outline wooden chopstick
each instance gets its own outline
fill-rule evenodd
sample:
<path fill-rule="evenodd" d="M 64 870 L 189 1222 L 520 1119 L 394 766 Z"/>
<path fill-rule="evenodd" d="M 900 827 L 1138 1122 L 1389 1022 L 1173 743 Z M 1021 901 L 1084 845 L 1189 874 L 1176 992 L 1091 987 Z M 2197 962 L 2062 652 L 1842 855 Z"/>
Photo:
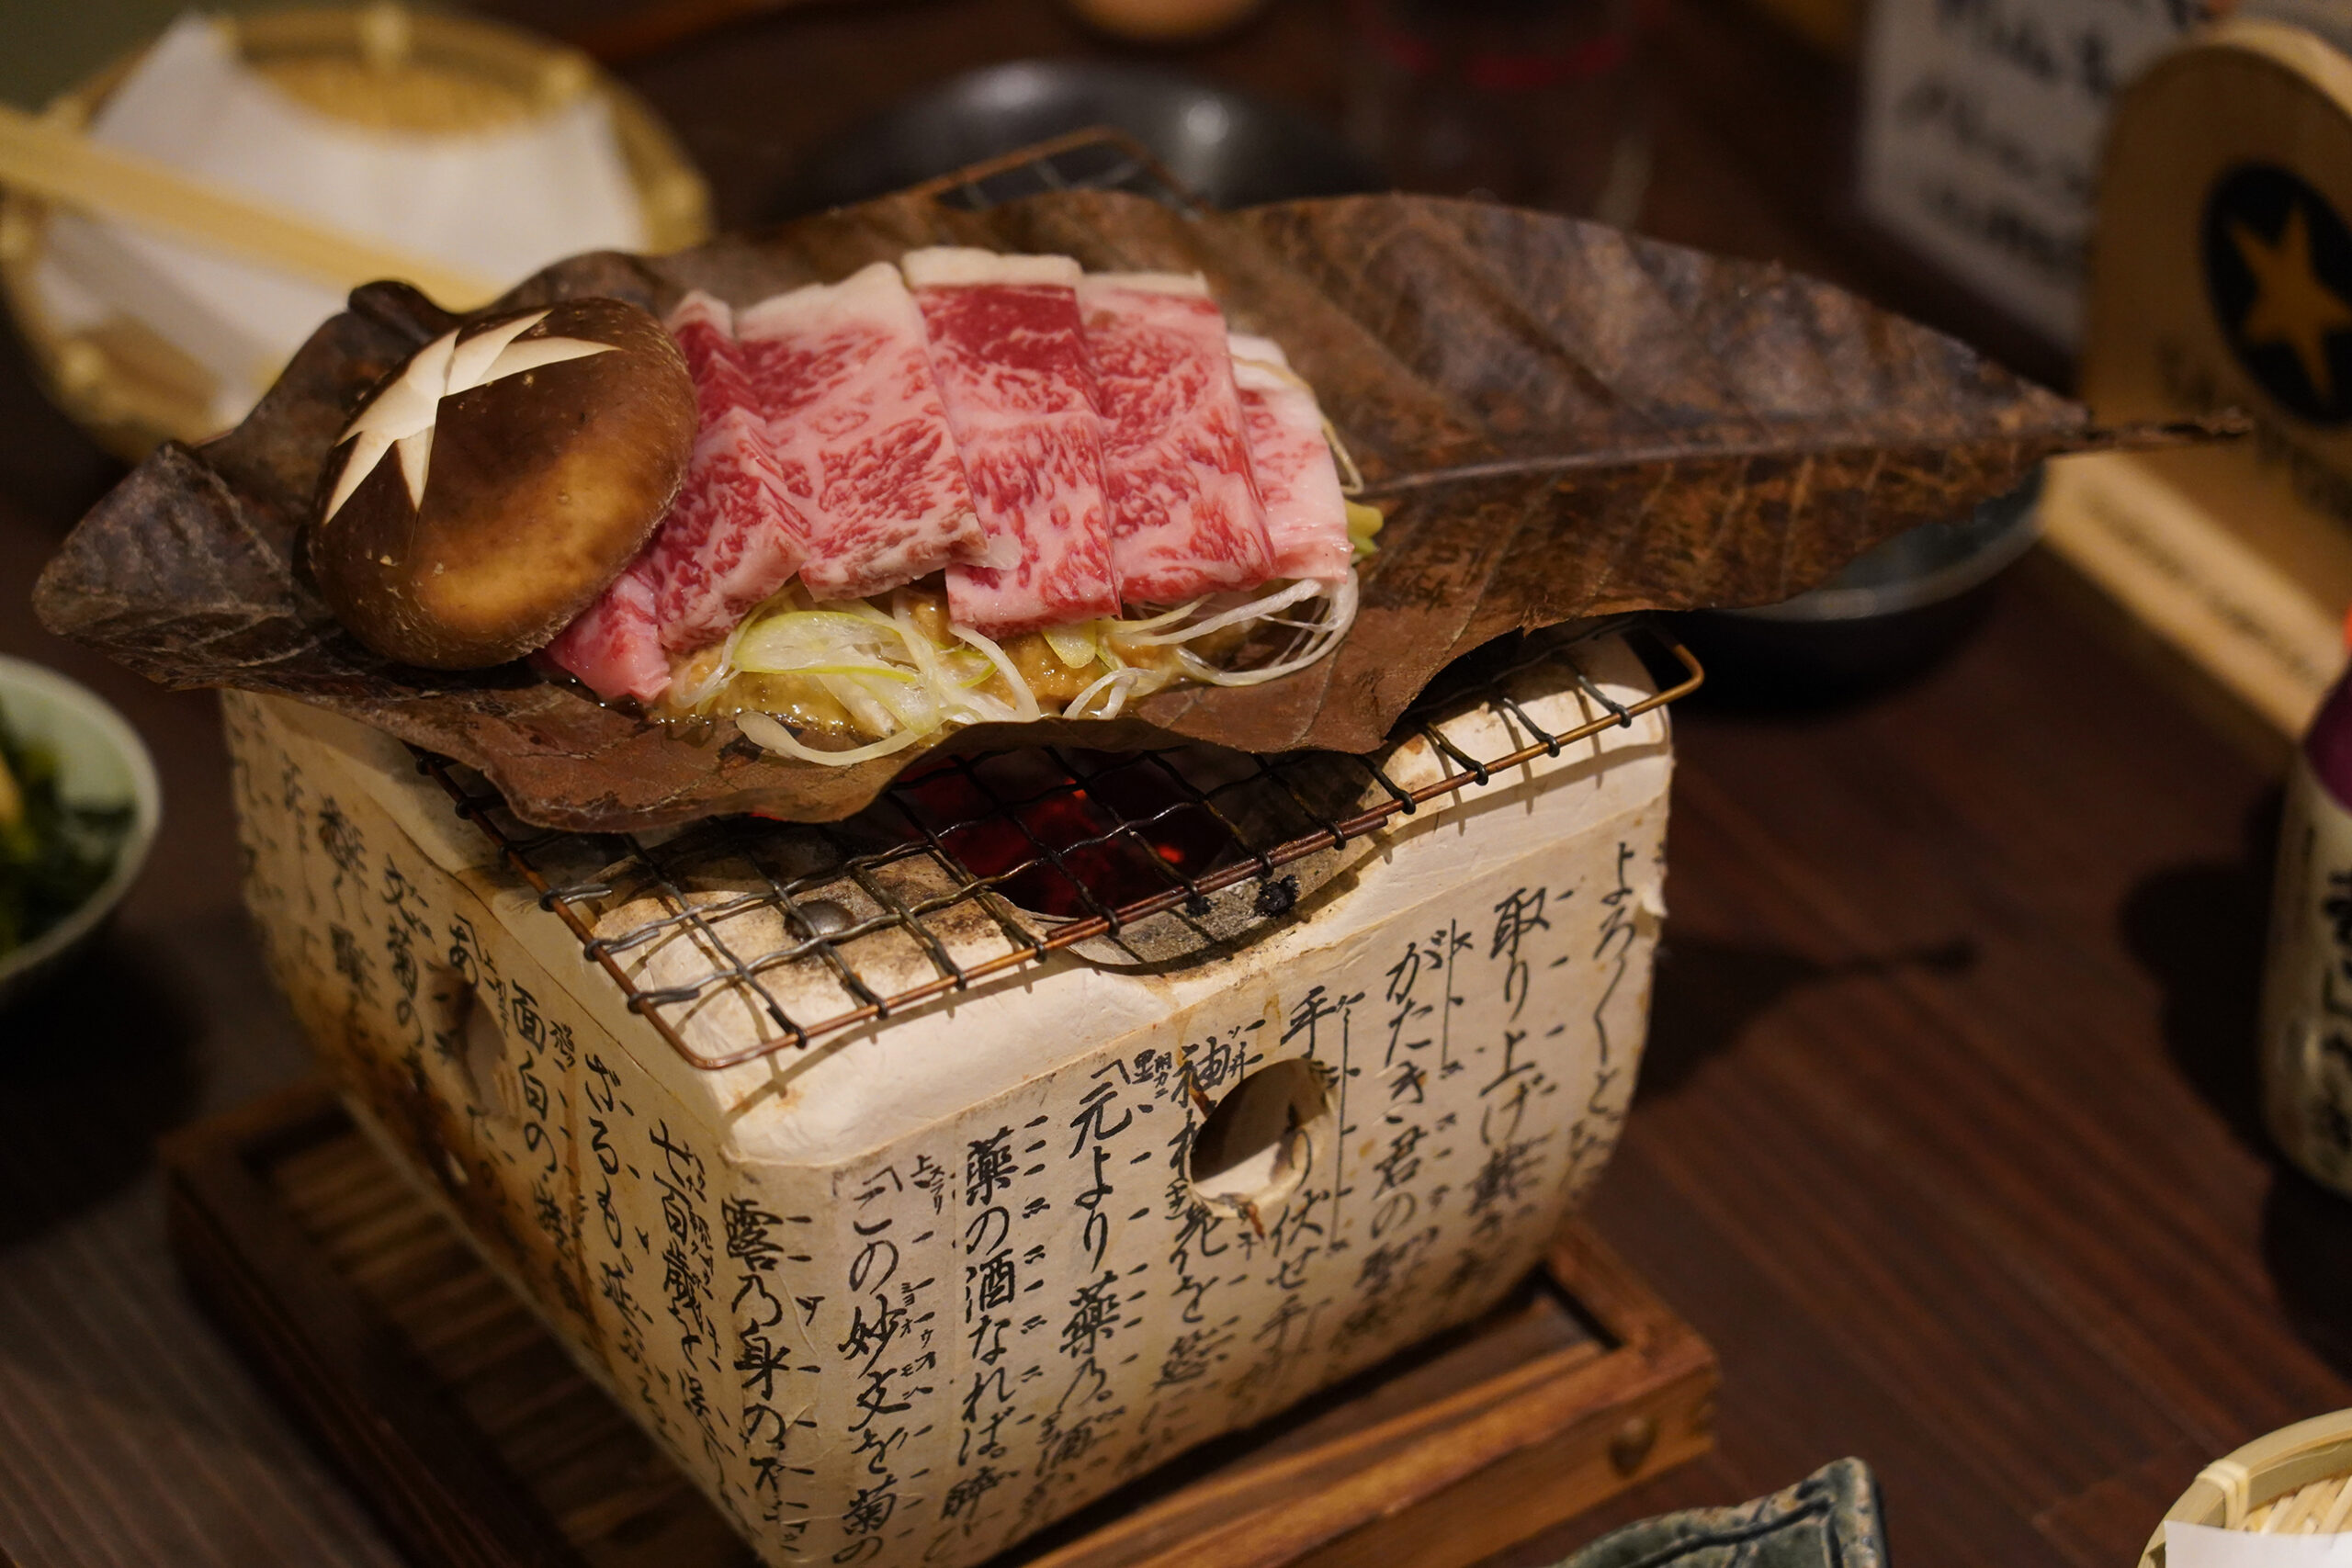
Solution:
<path fill-rule="evenodd" d="M 408 281 L 450 309 L 479 306 L 503 292 L 500 286 L 457 266 L 413 255 L 323 226 L 303 216 L 216 187 L 155 162 L 110 149 L 64 127 L 0 104 L 0 183 L 72 206 L 172 232 L 184 239 L 342 288 L 386 276 Z"/>

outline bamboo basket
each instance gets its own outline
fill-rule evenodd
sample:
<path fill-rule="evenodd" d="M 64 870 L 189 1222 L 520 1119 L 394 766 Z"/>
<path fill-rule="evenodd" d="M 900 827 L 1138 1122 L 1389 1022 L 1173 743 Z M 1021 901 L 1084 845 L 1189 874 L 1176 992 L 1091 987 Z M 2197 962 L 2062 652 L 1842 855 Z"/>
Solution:
<path fill-rule="evenodd" d="M 639 195 L 650 250 L 659 254 L 697 243 L 711 231 L 708 188 L 671 131 L 634 93 L 579 52 L 514 28 L 380 3 L 355 8 L 310 8 L 225 18 L 247 63 L 311 107 L 360 123 L 409 131 L 483 130 L 592 93 L 605 100 L 628 175 Z M 66 333 L 51 318 L 32 280 L 46 243 L 50 204 L 12 190 L 0 193 L 0 290 L 47 393 L 102 446 L 134 462 L 166 437 L 193 442 L 212 434 L 210 373 L 141 324 L 118 317 L 89 332 Z M 47 106 L 46 117 L 68 127 L 82 128 L 137 64 L 136 51 Z"/>
<path fill-rule="evenodd" d="M 2143 1551 L 2139 1568 L 2166 1568 L 2164 1522 L 2176 1521 L 2267 1533 L 2329 1533 L 2352 1529 L 2352 1409 L 2311 1418 L 2268 1434 L 2209 1464 L 2164 1517 Z"/>

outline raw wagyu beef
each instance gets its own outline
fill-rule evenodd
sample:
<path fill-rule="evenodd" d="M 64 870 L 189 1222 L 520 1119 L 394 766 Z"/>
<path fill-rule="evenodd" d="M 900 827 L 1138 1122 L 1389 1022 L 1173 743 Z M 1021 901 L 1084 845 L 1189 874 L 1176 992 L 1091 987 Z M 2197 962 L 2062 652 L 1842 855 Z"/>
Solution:
<path fill-rule="evenodd" d="M 679 346 L 694 378 L 700 418 L 706 426 L 733 410 L 759 414 L 759 405 L 742 350 L 737 341 L 731 307 L 702 290 L 690 291 L 666 317 L 665 325 Z"/>
<path fill-rule="evenodd" d="M 1074 259 L 935 247 L 735 310 L 702 291 L 689 292 L 666 319 L 693 375 L 701 426 L 683 487 L 645 552 L 545 653 L 603 696 L 654 703 L 670 688 L 673 660 L 716 645 L 795 579 L 817 600 L 867 599 L 942 574 L 953 624 L 1004 637 L 1285 579 L 1341 581 L 1353 555 L 1338 475 L 1315 398 L 1271 339 L 1233 334 L 1197 276 L 1083 273 Z"/>
<path fill-rule="evenodd" d="M 1346 575 L 1353 555 L 1340 479 L 1319 407 L 1311 388 L 1291 373 L 1281 345 L 1267 338 L 1236 333 L 1230 339 L 1233 371 L 1244 414 L 1250 461 L 1263 509 L 1273 577 L 1336 581 Z"/>
<path fill-rule="evenodd" d="M 649 562 L 660 545 L 658 537 L 589 608 L 566 627 L 544 650 L 545 657 L 606 699 L 631 697 L 648 705 L 659 700 L 673 679 L 655 616 L 654 573 Z"/>
<path fill-rule="evenodd" d="M 682 301 L 666 321 L 694 376 L 701 427 L 680 492 L 647 549 L 547 651 L 549 658 L 607 698 L 628 695 L 650 703 L 665 690 L 671 678 L 664 651 L 687 652 L 724 637 L 747 611 L 783 587 L 800 568 L 807 553 L 805 524 L 785 487 L 725 304 L 697 291 Z"/>
<path fill-rule="evenodd" d="M 989 636 L 1002 636 L 1118 614 L 1121 595 L 1112 567 L 1103 487 L 1101 437 L 1076 291 L 1081 269 L 1069 257 L 1005 255 L 978 250 L 939 248 L 909 253 L 900 264 L 923 315 L 933 372 L 992 556 L 1008 565 L 953 565 L 945 575 L 951 618 Z"/>
<path fill-rule="evenodd" d="M 667 322 L 695 377 L 703 423 L 684 484 L 655 542 L 651 560 L 655 616 L 663 648 L 685 653 L 724 637 L 749 610 L 778 591 L 801 569 L 808 553 L 807 523 L 792 498 L 767 437 L 766 425 L 725 304 L 697 290 L 680 303 Z"/>
<path fill-rule="evenodd" d="M 986 542 L 929 364 L 922 318 L 896 266 L 876 262 L 836 285 L 812 285 L 767 299 L 741 312 L 735 324 L 786 485 L 808 523 L 808 552 L 800 578 L 813 597 L 832 601 L 876 594 L 957 562 L 983 562 Z"/>
<path fill-rule="evenodd" d="M 655 613 L 663 647 L 686 653 L 724 637 L 748 611 L 781 589 L 803 565 L 807 536 L 757 415 L 732 409 L 702 431 L 695 443 L 685 482 L 654 544 Z"/>
<path fill-rule="evenodd" d="M 1129 603 L 1174 604 L 1216 591 L 1254 587 L 1272 576 L 1271 548 L 1251 471 L 1223 315 L 1197 275 L 1099 274 L 1083 276 L 1078 287 L 1102 421 L 1113 565 Z"/>

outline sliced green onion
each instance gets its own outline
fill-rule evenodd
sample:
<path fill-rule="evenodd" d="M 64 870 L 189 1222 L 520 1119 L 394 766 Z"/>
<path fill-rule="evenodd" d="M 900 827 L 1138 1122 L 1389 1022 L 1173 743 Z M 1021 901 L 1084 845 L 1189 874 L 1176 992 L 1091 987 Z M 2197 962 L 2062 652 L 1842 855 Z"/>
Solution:
<path fill-rule="evenodd" d="M 1004 651 L 995 641 L 976 631 L 951 623 L 951 629 L 957 637 L 978 650 L 1005 679 L 1013 694 L 1015 716 L 1023 722 L 1040 717 L 1041 710 L 1034 691 Z"/>
<path fill-rule="evenodd" d="M 1111 619 L 1104 622 L 1106 631 L 1123 635 L 1150 631 L 1163 626 L 1173 624 L 1193 614 L 1208 602 L 1205 596 L 1152 616 L 1137 619 Z"/>
<path fill-rule="evenodd" d="M 795 666 L 784 671 L 759 671 L 754 672 L 807 676 L 825 675 L 881 678 L 911 684 L 919 682 L 922 678 L 916 672 L 890 666 L 873 664 L 796 665 Z"/>
<path fill-rule="evenodd" d="M 1242 671 L 1220 670 L 1185 648 L 1177 648 L 1177 658 L 1189 677 L 1204 683 L 1226 686 L 1250 686 L 1289 674 L 1319 661 L 1332 650 L 1352 625 L 1359 604 L 1358 577 L 1352 569 L 1337 585 L 1322 585 L 1329 594 L 1331 611 L 1314 631 L 1306 637 L 1295 653 L 1272 663 Z"/>
<path fill-rule="evenodd" d="M 1339 472 L 1340 491 L 1344 497 L 1352 497 L 1362 493 L 1365 487 L 1364 479 L 1344 441 L 1327 415 L 1323 421 L 1323 432 Z"/>
<path fill-rule="evenodd" d="M 839 751 L 815 750 L 803 745 L 780 720 L 755 711 L 737 715 L 736 723 L 744 735 L 764 749 L 806 761 L 831 766 L 847 766 L 893 754 L 922 739 L 926 731 L 906 730 L 870 744 Z"/>
<path fill-rule="evenodd" d="M 1087 705 L 1100 694 L 1106 694 L 1102 710 L 1092 716 L 1105 719 L 1118 716 L 1129 698 L 1148 694 L 1160 688 L 1172 677 L 1172 672 L 1165 671 L 1155 671 L 1134 668 L 1113 671 L 1088 685 L 1062 709 L 1064 717 L 1085 717 Z"/>
<path fill-rule="evenodd" d="M 887 617 L 867 617 L 832 610 L 789 610 L 770 615 L 746 634 L 734 650 L 734 662 L 741 668 L 763 673 L 791 673 L 815 661 L 840 662 L 843 654 L 888 659 L 894 653 L 884 639 L 899 642 L 906 650 L 905 663 L 917 663 L 910 637 Z"/>
<path fill-rule="evenodd" d="M 1046 627 L 1041 636 L 1062 665 L 1070 670 L 1080 670 L 1098 661 L 1099 656 L 1097 624 L 1090 620 L 1072 626 Z"/>
<path fill-rule="evenodd" d="M 955 647 L 935 642 L 916 616 L 910 593 L 895 593 L 888 612 L 864 601 L 814 608 L 796 585 L 756 610 L 731 632 L 710 672 L 680 694 L 689 712 L 713 699 L 738 671 L 801 678 L 841 706 L 857 730 L 878 739 L 835 751 L 808 746 L 776 716 L 754 711 L 734 716 L 744 736 L 771 751 L 817 765 L 845 766 L 893 754 L 945 728 L 981 722 L 1035 720 L 1042 712 L 1036 693 L 999 642 L 950 622 Z M 1115 718 L 1129 705 L 1182 678 L 1215 685 L 1250 685 L 1288 674 L 1327 657 L 1352 624 L 1359 602 L 1353 569 L 1338 583 L 1301 580 L 1253 597 L 1214 595 L 1135 620 L 1102 618 L 1043 632 L 1055 658 L 1072 670 L 1106 669 L 1057 710 L 1062 716 Z M 1287 634 L 1285 649 L 1270 662 L 1244 670 L 1220 669 L 1185 646 L 1221 629 L 1242 625 L 1276 628 Z M 1170 651 L 1140 665 L 1122 654 L 1150 647 Z M 986 690 L 1001 676 L 1011 702 Z M 1293 616 L 1282 612 L 1312 601 L 1317 607 Z"/>
<path fill-rule="evenodd" d="M 1271 594 L 1247 602 L 1198 623 L 1187 625 L 1175 631 L 1131 637 L 1126 640 L 1139 646 L 1163 646 L 1188 642 L 1208 633 L 1247 620 L 1259 619 L 1308 598 L 1318 597 L 1331 591 L 1329 585 L 1316 580 L 1305 580 L 1290 583 Z"/>

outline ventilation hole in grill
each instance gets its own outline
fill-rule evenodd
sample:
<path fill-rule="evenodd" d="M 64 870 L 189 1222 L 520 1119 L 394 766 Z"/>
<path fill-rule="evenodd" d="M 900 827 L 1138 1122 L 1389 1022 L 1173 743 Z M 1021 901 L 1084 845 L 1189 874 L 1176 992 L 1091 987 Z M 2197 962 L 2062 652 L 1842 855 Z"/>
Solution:
<path fill-rule="evenodd" d="M 461 1063 L 474 1109 L 495 1121 L 512 1123 L 519 1119 L 520 1086 L 515 1069 L 509 1060 L 509 1045 L 496 1008 L 473 988 L 457 992 L 458 1015 L 451 1032 L 459 1043 Z"/>
<path fill-rule="evenodd" d="M 1242 1078 L 1216 1106 L 1193 1137 L 1188 1169 L 1195 1194 L 1216 1207 L 1261 1215 L 1286 1201 L 1310 1168 L 1317 1136 L 1329 1137 L 1329 1108 L 1323 1077 L 1312 1061 L 1297 1057 L 1266 1066 Z"/>

